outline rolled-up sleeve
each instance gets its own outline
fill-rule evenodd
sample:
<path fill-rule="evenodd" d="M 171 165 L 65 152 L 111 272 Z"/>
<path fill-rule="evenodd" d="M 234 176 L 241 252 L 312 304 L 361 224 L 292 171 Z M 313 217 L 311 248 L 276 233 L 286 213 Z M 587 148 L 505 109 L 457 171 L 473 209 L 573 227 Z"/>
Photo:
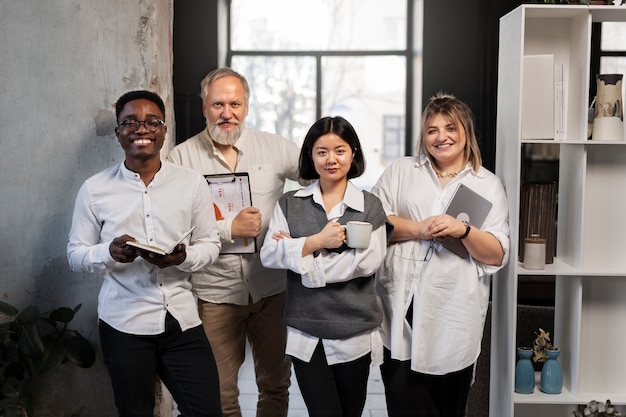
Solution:
<path fill-rule="evenodd" d="M 493 205 L 491 210 L 481 230 L 491 233 L 500 243 L 504 252 L 502 266 L 489 265 L 478 263 L 479 271 L 479 276 L 486 275 L 492 275 L 508 263 L 510 255 L 510 241 L 509 232 L 508 209 L 508 205 L 504 188 L 499 185 L 498 191 L 492 201 Z"/>

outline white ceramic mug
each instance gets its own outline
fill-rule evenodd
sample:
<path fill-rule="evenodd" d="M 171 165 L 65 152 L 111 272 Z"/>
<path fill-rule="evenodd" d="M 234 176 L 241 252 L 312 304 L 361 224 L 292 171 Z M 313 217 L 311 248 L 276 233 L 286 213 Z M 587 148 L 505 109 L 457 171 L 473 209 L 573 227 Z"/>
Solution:
<path fill-rule="evenodd" d="M 367 222 L 357 221 L 348 221 L 345 227 L 346 229 L 346 242 L 349 247 L 358 249 L 361 248 L 367 248 L 370 242 L 372 231 L 372 224 Z"/>

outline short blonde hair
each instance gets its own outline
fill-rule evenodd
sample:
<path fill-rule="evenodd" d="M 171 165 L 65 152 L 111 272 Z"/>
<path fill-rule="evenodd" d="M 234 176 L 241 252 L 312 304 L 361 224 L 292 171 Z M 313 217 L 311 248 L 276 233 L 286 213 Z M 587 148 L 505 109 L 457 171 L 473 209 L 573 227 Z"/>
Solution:
<path fill-rule="evenodd" d="M 425 130 L 433 118 L 438 115 L 442 115 L 461 128 L 465 131 L 466 139 L 466 143 L 464 153 L 464 163 L 470 163 L 472 167 L 473 171 L 477 172 L 482 165 L 482 160 L 480 150 L 476 136 L 474 126 L 474 116 L 469 106 L 453 95 L 439 92 L 431 97 L 422 115 L 422 121 L 418 151 L 419 156 L 425 156 L 434 164 L 434 160 L 428 151 L 423 139 L 425 134 Z"/>

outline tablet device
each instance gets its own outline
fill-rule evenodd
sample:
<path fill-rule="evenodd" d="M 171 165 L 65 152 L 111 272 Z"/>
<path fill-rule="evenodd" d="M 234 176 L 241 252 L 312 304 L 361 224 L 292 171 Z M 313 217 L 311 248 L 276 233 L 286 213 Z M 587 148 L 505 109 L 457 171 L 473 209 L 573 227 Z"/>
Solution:
<path fill-rule="evenodd" d="M 480 229 L 491 209 L 492 203 L 480 195 L 464 184 L 460 183 L 454 193 L 444 212 L 449 215 L 461 221 L 465 221 L 476 228 Z M 467 258 L 469 255 L 460 238 L 455 238 L 449 237 L 438 241 L 442 245 L 454 253 L 463 258 Z"/>

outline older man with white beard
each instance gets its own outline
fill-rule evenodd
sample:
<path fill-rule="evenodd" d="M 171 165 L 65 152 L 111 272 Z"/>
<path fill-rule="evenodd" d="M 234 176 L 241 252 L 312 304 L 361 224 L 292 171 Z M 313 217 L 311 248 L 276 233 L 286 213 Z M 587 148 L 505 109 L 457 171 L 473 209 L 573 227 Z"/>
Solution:
<path fill-rule="evenodd" d="M 299 150 L 295 144 L 277 135 L 245 127 L 250 94 L 248 83 L 243 76 L 229 68 L 220 68 L 209 73 L 201 83 L 201 92 L 207 128 L 174 148 L 167 157 L 170 161 L 195 169 L 203 175 L 246 172 L 250 180 L 252 207 L 243 210 L 232 220 L 217 220 L 222 242 L 229 242 L 236 238 L 256 238 L 257 252 L 253 254 L 221 254 L 216 262 L 203 271 L 192 274 L 193 287 L 198 298 L 200 315 L 215 356 L 218 368 L 223 413 L 224 417 L 242 417 L 238 399 L 238 372 L 245 358 L 246 337 L 252 348 L 259 395 L 256 417 L 273 416 L 287 416 L 290 379 L 290 362 L 285 355 L 286 327 L 282 318 L 286 280 L 286 271 L 264 268 L 258 257 L 276 201 L 282 196 L 286 179 L 299 180 L 298 170 Z"/>

